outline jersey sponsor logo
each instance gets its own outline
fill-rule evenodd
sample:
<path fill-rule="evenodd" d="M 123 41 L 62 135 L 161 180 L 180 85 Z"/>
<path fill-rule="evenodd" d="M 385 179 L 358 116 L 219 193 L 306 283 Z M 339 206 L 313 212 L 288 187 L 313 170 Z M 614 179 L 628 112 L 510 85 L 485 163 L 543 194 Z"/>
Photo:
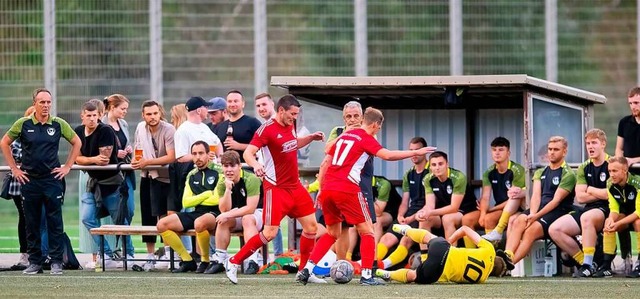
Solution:
<path fill-rule="evenodd" d="M 451 185 L 447 185 L 446 190 L 447 194 L 452 194 L 452 187 Z"/>
<path fill-rule="evenodd" d="M 540 177 L 540 180 L 544 180 L 546 177 L 546 175 L 544 175 Z"/>
<path fill-rule="evenodd" d="M 283 136 L 282 135 L 278 133 L 276 137 L 278 139 L 282 138 Z"/>
<path fill-rule="evenodd" d="M 558 185 L 560 181 L 560 178 L 558 177 L 554 177 L 552 178 L 552 182 L 554 185 Z"/>
<path fill-rule="evenodd" d="M 294 139 L 283 143 L 282 148 L 282 152 L 285 153 L 295 151 L 297 150 L 297 141 L 298 140 Z"/>
<path fill-rule="evenodd" d="M 49 136 L 53 136 L 54 135 L 56 131 L 55 128 L 47 128 L 47 130 L 46 131 Z"/>
<path fill-rule="evenodd" d="M 592 177 L 592 175 L 593 174 L 589 173 L 588 172 L 587 177 Z"/>
<path fill-rule="evenodd" d="M 635 193 L 636 192 L 630 192 L 627 197 L 628 197 L 628 200 L 634 200 L 636 196 Z"/>
<path fill-rule="evenodd" d="M 605 172 L 601 172 L 599 177 L 601 182 L 605 182 L 606 180 L 606 174 Z"/>
<path fill-rule="evenodd" d="M 194 185 L 199 185 L 200 184 L 199 181 L 195 180 L 193 182 Z"/>
<path fill-rule="evenodd" d="M 505 180 L 505 184 L 506 188 L 509 188 L 507 189 L 511 188 L 512 184 L 511 185 L 511 181 L 507 180 L 506 182 Z"/>
<path fill-rule="evenodd" d="M 496 184 L 499 182 L 496 180 L 492 180 L 492 182 L 491 180 L 492 184 Z"/>
<path fill-rule="evenodd" d="M 212 176 L 208 176 L 210 177 L 207 177 L 207 183 L 211 185 L 212 184 L 214 183 L 215 179 L 216 178 Z"/>
<path fill-rule="evenodd" d="M 433 191 L 438 191 L 441 189 L 437 188 L 433 188 Z"/>
<path fill-rule="evenodd" d="M 620 199 L 620 196 L 618 195 L 613 195 L 614 198 L 619 199 Z"/>
<path fill-rule="evenodd" d="M 32 129 L 28 129 L 27 131 L 28 133 L 32 133 L 35 131 Z"/>
<path fill-rule="evenodd" d="M 415 181 L 411 180 L 408 182 L 411 184 L 415 184 Z"/>

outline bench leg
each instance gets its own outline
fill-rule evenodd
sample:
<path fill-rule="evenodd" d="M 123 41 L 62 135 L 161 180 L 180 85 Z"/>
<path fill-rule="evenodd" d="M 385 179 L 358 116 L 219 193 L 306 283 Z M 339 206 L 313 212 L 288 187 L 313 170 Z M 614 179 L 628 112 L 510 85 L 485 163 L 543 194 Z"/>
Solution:
<path fill-rule="evenodd" d="M 169 257 L 170 266 L 169 268 L 171 272 L 175 269 L 174 266 L 174 251 L 170 246 L 170 250 Z"/>
<path fill-rule="evenodd" d="M 100 235 L 100 247 L 99 252 L 100 250 L 101 266 L 101 272 L 104 272 L 105 270 L 105 254 L 104 249 L 105 237 L 104 235 Z"/>
<path fill-rule="evenodd" d="M 127 237 L 125 236 L 120 236 L 122 242 L 123 252 L 123 267 L 126 272 L 127 268 L 127 244 L 126 240 L 123 239 Z"/>
<path fill-rule="evenodd" d="M 264 244 L 262 247 L 263 257 L 263 265 L 267 265 L 268 264 L 269 252 L 268 248 L 268 244 Z"/>

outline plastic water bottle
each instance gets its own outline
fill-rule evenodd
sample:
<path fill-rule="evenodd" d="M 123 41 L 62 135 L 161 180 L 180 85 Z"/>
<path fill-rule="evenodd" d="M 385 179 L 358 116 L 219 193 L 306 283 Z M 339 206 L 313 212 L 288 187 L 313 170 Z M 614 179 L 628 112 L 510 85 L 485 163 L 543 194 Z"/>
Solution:
<path fill-rule="evenodd" d="M 547 255 L 546 257 L 545 255 L 544 273 L 544 277 L 552 277 L 554 273 L 553 272 L 553 258 L 551 255 Z"/>
<path fill-rule="evenodd" d="M 630 275 L 633 270 L 633 261 L 630 253 L 624 260 L 624 267 L 625 275 Z"/>

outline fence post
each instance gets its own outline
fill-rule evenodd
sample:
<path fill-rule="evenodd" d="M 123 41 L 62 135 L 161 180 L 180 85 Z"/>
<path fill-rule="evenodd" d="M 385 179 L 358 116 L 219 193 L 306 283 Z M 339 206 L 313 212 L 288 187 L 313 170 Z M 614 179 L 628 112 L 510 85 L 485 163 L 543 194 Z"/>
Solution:
<path fill-rule="evenodd" d="M 557 0 L 545 0 L 545 60 L 546 80 L 553 82 L 558 82 L 558 50 L 557 27 Z"/>
<path fill-rule="evenodd" d="M 449 3 L 449 19 L 450 41 L 449 49 L 450 51 L 450 75 L 463 75 L 463 32 L 462 9 L 462 0 L 451 0 Z"/>
<path fill-rule="evenodd" d="M 355 76 L 368 76 L 368 38 L 367 34 L 368 30 L 367 21 L 367 0 L 355 0 L 354 14 L 355 34 Z"/>
<path fill-rule="evenodd" d="M 44 87 L 50 91 L 52 99 L 52 104 L 50 112 L 51 115 L 57 115 L 57 111 L 56 70 L 56 52 L 55 9 L 55 0 L 45 0 L 44 3 L 43 16 L 44 28 L 44 77 Z"/>
<path fill-rule="evenodd" d="M 149 29 L 150 33 L 149 38 L 149 42 L 150 82 L 150 99 L 154 100 L 163 105 L 163 89 L 162 40 L 162 0 L 149 0 Z"/>

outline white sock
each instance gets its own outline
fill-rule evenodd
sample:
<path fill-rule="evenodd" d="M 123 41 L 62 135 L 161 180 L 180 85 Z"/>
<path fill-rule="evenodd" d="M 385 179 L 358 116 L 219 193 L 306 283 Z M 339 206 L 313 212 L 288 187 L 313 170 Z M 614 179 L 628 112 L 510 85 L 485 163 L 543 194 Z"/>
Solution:
<path fill-rule="evenodd" d="M 364 269 L 363 267 L 361 274 L 362 277 L 366 279 L 368 279 L 372 277 L 372 270 L 370 269 Z"/>

